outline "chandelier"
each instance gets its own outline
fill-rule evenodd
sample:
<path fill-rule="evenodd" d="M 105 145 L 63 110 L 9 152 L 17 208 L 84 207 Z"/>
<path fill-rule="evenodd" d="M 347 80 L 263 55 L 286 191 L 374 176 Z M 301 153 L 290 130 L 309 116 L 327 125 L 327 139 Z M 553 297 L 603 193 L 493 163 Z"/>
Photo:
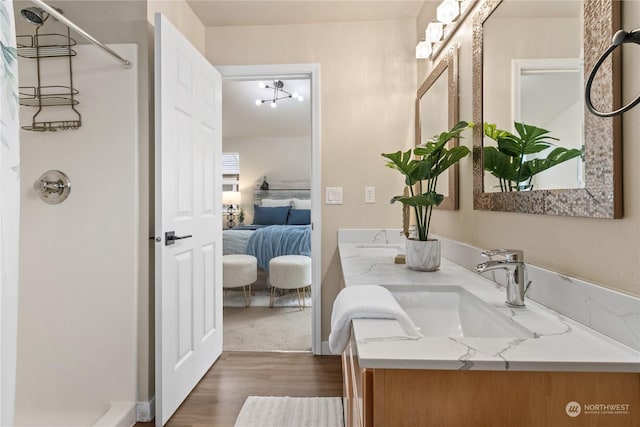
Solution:
<path fill-rule="evenodd" d="M 297 93 L 291 93 L 283 89 L 284 85 L 284 82 L 280 80 L 276 80 L 270 85 L 263 83 L 259 83 L 259 88 L 273 89 L 273 96 L 269 99 L 259 99 L 255 101 L 255 104 L 259 106 L 263 104 L 268 102 L 272 108 L 276 108 L 276 101 L 284 99 L 297 99 L 300 103 L 305 99 Z"/>

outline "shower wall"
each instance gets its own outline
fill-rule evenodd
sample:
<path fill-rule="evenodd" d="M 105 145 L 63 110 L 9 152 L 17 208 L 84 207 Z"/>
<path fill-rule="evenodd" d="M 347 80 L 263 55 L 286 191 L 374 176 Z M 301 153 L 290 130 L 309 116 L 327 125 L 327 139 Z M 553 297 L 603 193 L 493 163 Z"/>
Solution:
<path fill-rule="evenodd" d="M 131 44 L 109 45 L 135 65 L 127 70 L 95 46 L 77 46 L 78 55 L 73 59 L 73 77 L 83 124 L 79 130 L 40 133 L 21 131 L 22 208 L 20 242 L 20 278 L 16 407 L 16 425 L 92 425 L 108 410 L 112 402 L 125 402 L 124 422 L 132 425 L 137 391 L 137 306 L 139 262 L 139 153 L 137 47 Z M 40 200 L 32 185 L 48 169 L 58 169 L 67 174 L 71 181 L 70 197 L 61 204 L 50 205 Z M 68 69 L 64 59 L 42 60 L 42 76 L 52 81 L 63 81 Z M 21 59 L 19 65 L 20 86 L 35 83 L 35 60 Z M 20 116 L 21 124 L 30 124 L 34 109 L 21 106 Z"/>

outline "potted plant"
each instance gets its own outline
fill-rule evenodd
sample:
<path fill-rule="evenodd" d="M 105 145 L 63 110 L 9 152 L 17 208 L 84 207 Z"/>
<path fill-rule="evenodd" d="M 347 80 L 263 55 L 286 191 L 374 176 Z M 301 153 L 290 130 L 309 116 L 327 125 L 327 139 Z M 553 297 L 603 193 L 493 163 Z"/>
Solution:
<path fill-rule="evenodd" d="M 440 241 L 429 238 L 429 230 L 433 206 L 438 206 L 444 199 L 443 195 L 437 193 L 436 188 L 438 177 L 450 167 L 469 154 L 470 150 L 465 146 L 446 147 L 450 140 L 458 138 L 465 129 L 474 127 L 472 122 L 460 121 L 451 130 L 443 132 L 413 149 L 404 152 L 398 151 L 394 153 L 382 154 L 388 161 L 385 166 L 399 171 L 405 178 L 405 182 L 409 190 L 409 196 L 401 195 L 391 198 L 391 203 L 399 202 L 413 209 L 416 222 L 417 235 L 408 237 L 406 241 L 406 263 L 409 268 L 421 271 L 434 271 L 438 269 L 440 264 Z"/>
<path fill-rule="evenodd" d="M 497 125 L 484 122 L 484 135 L 497 142 L 497 146 L 487 146 L 483 147 L 484 169 L 499 179 L 501 192 L 533 190 L 532 180 L 533 176 L 559 164 L 582 155 L 582 151 L 578 149 L 570 149 L 554 145 L 551 141 L 559 140 L 548 135 L 549 131 L 535 126 L 514 122 L 517 136 L 505 130 L 497 129 Z M 553 147 L 545 156 L 541 151 Z"/>

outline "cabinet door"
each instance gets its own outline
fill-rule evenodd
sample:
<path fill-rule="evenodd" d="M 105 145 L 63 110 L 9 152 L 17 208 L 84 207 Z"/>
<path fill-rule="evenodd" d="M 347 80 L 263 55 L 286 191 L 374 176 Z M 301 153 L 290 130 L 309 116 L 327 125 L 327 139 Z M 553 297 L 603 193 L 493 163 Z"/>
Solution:
<path fill-rule="evenodd" d="M 346 427 L 363 427 L 362 378 L 362 373 L 359 367 L 358 359 L 355 350 L 355 344 L 351 340 L 342 356 L 343 370 L 344 394 L 343 400 L 345 408 L 345 423 Z"/>

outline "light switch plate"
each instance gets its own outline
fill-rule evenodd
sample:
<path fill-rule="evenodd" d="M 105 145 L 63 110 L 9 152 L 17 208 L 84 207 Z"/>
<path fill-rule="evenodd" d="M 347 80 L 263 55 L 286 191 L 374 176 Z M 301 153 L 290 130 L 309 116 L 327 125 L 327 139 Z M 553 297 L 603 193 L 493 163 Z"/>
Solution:
<path fill-rule="evenodd" d="M 343 204 L 343 187 L 326 187 L 326 197 L 325 204 Z"/>
<path fill-rule="evenodd" d="M 369 204 L 371 203 L 375 203 L 375 187 L 371 186 L 365 186 L 365 203 Z"/>

